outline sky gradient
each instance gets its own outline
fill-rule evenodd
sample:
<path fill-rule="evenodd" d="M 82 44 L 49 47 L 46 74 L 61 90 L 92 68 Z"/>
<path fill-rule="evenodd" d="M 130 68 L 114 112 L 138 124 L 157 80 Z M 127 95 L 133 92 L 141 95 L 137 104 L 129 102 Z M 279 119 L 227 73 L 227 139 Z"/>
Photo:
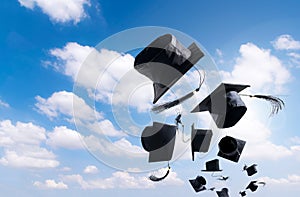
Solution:
<path fill-rule="evenodd" d="M 217 1 L 142 1 L 54 0 L 50 1 L 36 0 L 3 0 L 1 4 L 0 59 L 1 64 L 0 81 L 0 187 L 2 196 L 174 196 L 196 196 L 188 181 L 200 174 L 207 178 L 209 187 L 215 186 L 217 190 L 228 187 L 231 196 L 237 196 L 251 180 L 262 180 L 267 183 L 265 187 L 260 187 L 254 194 L 247 190 L 247 196 L 298 196 L 300 189 L 300 135 L 298 129 L 300 70 L 300 4 L 297 0 L 277 1 Z M 199 43 L 205 52 L 205 59 L 200 63 L 202 68 L 210 74 L 196 99 L 198 103 L 218 85 L 209 81 L 249 84 L 250 88 L 246 89 L 244 93 L 257 94 L 271 94 L 280 97 L 286 104 L 284 109 L 274 116 L 269 117 L 270 107 L 266 102 L 243 97 L 248 109 L 246 114 L 236 126 L 222 131 L 215 128 L 209 113 L 182 116 L 187 124 L 196 118 L 197 128 L 213 128 L 217 134 L 214 142 L 224 135 L 229 135 L 248 141 L 238 164 L 219 158 L 225 175 L 231 177 L 225 182 L 219 181 L 207 174 L 201 172 L 207 160 L 216 159 L 217 147 L 215 142 L 207 154 L 197 154 L 195 161 L 191 161 L 190 145 L 182 143 L 181 136 L 176 137 L 176 159 L 171 161 L 172 172 L 163 182 L 155 183 L 148 180 L 149 173 L 163 174 L 166 163 L 155 165 L 147 164 L 147 154 L 142 148 L 139 136 L 143 127 L 152 124 L 151 120 L 162 118 L 149 113 L 153 96 L 151 84 L 132 70 L 135 56 L 141 49 L 142 45 L 151 42 L 151 36 L 146 38 L 146 34 L 136 34 L 136 40 L 142 40 L 139 44 L 129 42 L 134 38 L 123 37 L 134 28 L 147 30 L 152 36 L 167 31 L 178 33 L 185 45 L 191 39 Z M 190 71 L 187 78 L 162 99 L 168 100 L 181 95 L 180 88 L 195 84 L 194 73 Z M 257 162 L 259 173 L 249 178 L 242 170 L 244 164 L 250 165 Z M 169 114 L 165 114 L 166 121 L 173 121 L 175 111 L 171 110 Z M 196 194 L 202 196 L 217 196 L 215 192 L 206 191 Z M 126 51 L 115 49 L 124 45 L 137 47 Z M 214 68 L 218 79 L 213 79 L 214 73 L 209 71 L 210 66 Z M 122 40 L 113 41 L 119 34 Z M 189 137 L 189 131 L 185 130 L 185 137 Z M 127 120 L 131 121 L 135 124 L 128 124 Z M 106 65 L 111 66 L 105 71 Z"/>

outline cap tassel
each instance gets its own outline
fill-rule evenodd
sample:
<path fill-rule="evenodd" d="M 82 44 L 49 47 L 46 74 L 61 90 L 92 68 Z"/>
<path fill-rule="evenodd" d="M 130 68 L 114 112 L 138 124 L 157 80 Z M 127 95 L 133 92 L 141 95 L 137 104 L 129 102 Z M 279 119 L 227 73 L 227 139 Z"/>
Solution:
<path fill-rule="evenodd" d="M 179 104 L 192 97 L 196 91 L 193 91 L 184 96 L 180 98 L 173 101 L 169 102 L 156 106 L 155 105 L 152 109 L 153 112 L 158 113 L 159 113 L 165 110 L 173 107 Z"/>
<path fill-rule="evenodd" d="M 204 82 L 205 78 L 205 73 L 203 70 L 203 79 L 200 72 L 196 67 L 196 69 L 199 75 L 200 79 L 199 87 L 193 91 L 180 98 L 173 101 L 168 102 L 160 105 L 154 106 L 152 109 L 153 112 L 158 113 L 159 113 L 165 110 L 173 107 L 180 104 L 181 103 L 192 97 L 195 93 L 199 91 L 201 87 Z"/>
<path fill-rule="evenodd" d="M 270 115 L 271 116 L 278 113 L 279 110 L 282 110 L 285 105 L 284 101 L 281 99 L 277 97 L 270 95 L 253 95 L 239 94 L 242 96 L 248 96 L 252 98 L 254 97 L 257 98 L 263 99 L 269 101 L 271 103 L 272 109 Z"/>
<path fill-rule="evenodd" d="M 160 181 L 164 179 L 169 175 L 171 167 L 170 169 L 170 167 L 168 163 L 168 169 L 166 173 L 163 177 L 157 177 L 153 175 L 149 176 L 149 179 L 152 181 L 156 182 Z"/>

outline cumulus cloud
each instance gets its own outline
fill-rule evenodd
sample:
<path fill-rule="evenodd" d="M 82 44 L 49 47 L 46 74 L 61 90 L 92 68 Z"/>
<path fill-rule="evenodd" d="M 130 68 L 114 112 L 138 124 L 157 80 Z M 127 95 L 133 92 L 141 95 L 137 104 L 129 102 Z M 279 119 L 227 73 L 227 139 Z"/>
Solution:
<path fill-rule="evenodd" d="M 44 128 L 38 126 L 31 123 L 27 123 L 17 122 L 14 126 L 10 120 L 5 120 L 0 122 L 0 147 L 4 148 L 4 153 L 0 160 L 0 164 L 7 166 L 17 167 L 22 168 L 53 168 L 58 166 L 59 162 L 55 159 L 56 157 L 52 152 L 41 146 L 42 142 L 46 141 L 46 132 Z"/>
<path fill-rule="evenodd" d="M 244 90 L 243 93 L 258 94 L 277 94 L 286 91 L 286 85 L 290 82 L 291 74 L 281 60 L 271 53 L 271 50 L 261 48 L 251 42 L 240 46 L 239 52 L 239 56 L 235 59 L 235 63 L 232 72 L 224 71 L 220 71 L 219 74 L 223 77 L 223 81 L 228 83 L 243 84 L 249 84 L 251 87 Z M 254 98 L 242 97 L 248 109 L 243 118 L 233 127 L 228 129 L 224 129 L 224 131 L 237 138 L 247 141 L 242 157 L 251 159 L 272 160 L 278 160 L 282 158 L 288 157 L 294 154 L 291 147 L 284 146 L 279 144 L 275 144 L 271 142 L 272 131 L 266 120 L 269 112 L 267 106 L 270 103 Z M 207 121 L 207 118 L 201 118 Z"/>
<path fill-rule="evenodd" d="M 59 92 L 54 92 L 50 97 L 46 99 L 39 96 L 36 96 L 37 103 L 35 105 L 39 112 L 46 115 L 50 118 L 60 117 L 59 116 L 59 115 L 63 115 L 67 116 L 70 121 L 73 117 L 73 113 L 74 107 L 72 106 L 76 105 L 76 114 L 78 119 L 85 121 L 91 121 L 99 118 L 103 118 L 101 114 L 97 112 L 88 105 L 86 103 L 84 100 L 73 93 L 71 92 L 61 91 Z"/>
<path fill-rule="evenodd" d="M 251 90 L 254 91 L 261 92 L 274 93 L 278 94 L 284 91 L 284 86 L 290 81 L 291 75 L 289 71 L 283 64 L 276 56 L 272 55 L 270 50 L 261 48 L 252 43 L 242 44 L 239 50 L 240 56 L 236 58 L 234 67 L 232 72 L 227 72 L 223 71 L 219 73 L 224 76 L 224 81 L 234 83 L 248 84 L 251 85 Z"/>
<path fill-rule="evenodd" d="M 88 167 L 87 165 L 83 172 L 87 174 L 97 174 L 99 171 L 97 167 L 93 165 L 89 165 Z"/>
<path fill-rule="evenodd" d="M 37 103 L 35 105 L 39 112 L 46 115 L 51 119 L 63 116 L 69 121 L 75 120 L 79 129 L 83 127 L 94 133 L 107 136 L 122 137 L 126 135 L 121 131 L 115 128 L 111 121 L 107 119 L 103 119 L 103 115 L 92 108 L 81 98 L 71 92 L 61 91 L 59 92 L 55 92 L 48 98 L 43 98 L 39 96 L 36 96 Z M 72 135 L 73 143 L 75 139 L 77 134 L 68 130 L 69 132 L 62 128 L 56 128 L 57 131 L 49 135 L 50 138 L 59 137 L 58 135 Z M 77 136 L 80 137 L 80 135 Z"/>
<path fill-rule="evenodd" d="M 60 181 L 61 182 L 56 182 L 55 180 L 47 179 L 49 180 L 45 180 L 45 182 L 43 182 L 35 181 L 33 184 L 34 186 L 39 188 L 42 189 L 68 189 L 68 185 L 67 185 L 64 183 Z"/>
<path fill-rule="evenodd" d="M 68 183 L 75 183 L 80 185 L 82 189 L 109 189 L 118 188 L 129 189 L 127 188 L 134 189 L 140 189 L 155 188 L 156 186 L 153 182 L 149 180 L 147 176 L 136 176 L 132 175 L 127 172 L 118 171 L 113 173 L 111 177 L 100 179 L 85 180 L 82 176 L 78 174 L 70 175 L 66 175 L 62 176 L 62 180 L 63 180 Z M 162 185 L 181 185 L 185 182 L 178 178 L 176 173 L 175 172 L 171 172 L 167 178 L 162 183 Z"/>
<path fill-rule="evenodd" d="M 52 147 L 60 147 L 70 149 L 83 149 L 84 147 L 81 134 L 76 131 L 69 129 L 68 128 L 64 126 L 59 126 L 61 127 L 55 127 L 52 132 L 48 133 L 47 134 L 48 137 L 46 143 Z"/>
<path fill-rule="evenodd" d="M 136 107 L 140 111 L 145 111 L 151 107 L 151 99 L 153 96 L 152 83 L 145 77 L 137 72 L 133 67 L 134 61 L 134 57 L 129 54 L 123 54 L 115 51 L 104 49 L 97 50 L 93 47 L 83 46 L 77 43 L 68 43 L 62 48 L 57 48 L 49 50 L 51 55 L 57 59 L 51 65 L 57 70 L 73 79 L 77 86 L 85 88 L 89 93 L 90 98 L 103 103 L 117 105 L 123 105 Z"/>
<path fill-rule="evenodd" d="M 124 138 L 122 138 L 119 140 L 113 142 L 106 140 L 108 139 L 98 138 L 92 135 L 90 136 L 85 137 L 85 141 L 91 151 L 96 152 L 100 152 L 106 155 L 117 156 L 123 156 L 128 158 L 141 157 L 145 157 L 147 156 L 147 152 L 146 152 L 139 146 L 133 145 L 131 142 Z"/>
<path fill-rule="evenodd" d="M 18 168 L 54 168 L 58 166 L 59 162 L 55 159 L 55 155 L 51 152 L 45 149 L 46 148 L 35 147 L 33 148 L 29 146 L 22 146 L 23 149 L 18 148 L 17 150 L 12 150 L 6 149 L 2 158 L 0 158 L 0 164 L 4 165 L 5 166 L 10 166 Z"/>
<path fill-rule="evenodd" d="M 300 41 L 295 40 L 291 35 L 285 34 L 283 35 L 281 35 L 278 37 L 273 41 L 272 42 L 274 48 L 280 50 L 299 50 L 300 48 Z"/>
<path fill-rule="evenodd" d="M 72 20 L 74 24 L 76 24 L 86 17 L 87 15 L 85 11 L 85 6 L 90 6 L 90 1 L 88 0 L 53 0 L 49 1 L 41 0 L 18 0 L 20 4 L 20 5 L 32 10 L 36 7 L 39 7 L 43 12 L 44 13 L 49 16 L 52 21 L 60 23 L 72 22 Z"/>

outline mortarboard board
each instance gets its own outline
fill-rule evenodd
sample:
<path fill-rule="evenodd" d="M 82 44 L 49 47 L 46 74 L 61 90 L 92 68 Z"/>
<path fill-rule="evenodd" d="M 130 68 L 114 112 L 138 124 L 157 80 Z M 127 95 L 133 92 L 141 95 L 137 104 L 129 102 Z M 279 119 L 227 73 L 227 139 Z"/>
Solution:
<path fill-rule="evenodd" d="M 197 129 L 194 128 L 194 124 L 190 127 L 192 128 L 191 137 L 192 140 L 191 141 L 192 159 L 194 162 L 194 152 L 204 152 L 202 153 L 208 152 L 208 151 L 212 137 L 213 134 L 211 130 L 207 130 Z"/>
<path fill-rule="evenodd" d="M 247 108 L 243 101 L 238 93 L 239 92 L 248 87 L 250 87 L 249 85 L 229 84 L 225 83 L 221 83 L 214 91 L 201 102 L 191 111 L 192 113 L 205 111 L 209 111 L 212 117 L 218 128 L 226 128 L 234 126 L 243 116 L 246 112 Z"/>
<path fill-rule="evenodd" d="M 199 192 L 205 190 L 206 190 L 205 184 L 206 186 L 206 181 L 204 177 L 202 176 L 197 176 L 196 179 L 193 179 L 189 180 L 190 184 L 191 184 L 195 191 L 195 192 Z"/>
<path fill-rule="evenodd" d="M 245 165 L 243 169 L 244 170 L 246 170 L 249 177 L 250 176 L 251 176 L 257 173 L 258 172 L 256 167 L 257 165 L 258 164 L 254 164 L 248 167 Z"/>
<path fill-rule="evenodd" d="M 242 191 L 238 193 L 241 195 L 242 196 L 246 196 L 246 191 Z"/>
<path fill-rule="evenodd" d="M 222 171 L 219 167 L 219 160 L 217 159 L 213 159 L 215 160 L 207 161 L 206 164 L 206 169 L 201 171 L 205 172 L 211 172 Z"/>
<path fill-rule="evenodd" d="M 216 191 L 216 192 L 218 196 L 219 197 L 229 197 L 228 190 L 227 188 L 222 188 L 222 190 L 220 191 Z"/>
<path fill-rule="evenodd" d="M 246 143 L 245 141 L 234 138 L 229 136 L 224 136 L 220 141 L 218 145 L 219 147 L 218 157 L 219 156 L 234 162 L 238 162 L 239 159 L 244 147 Z"/>
<path fill-rule="evenodd" d="M 170 87 L 174 85 L 188 70 L 196 64 L 198 60 L 204 56 L 203 52 L 200 49 L 194 42 L 187 49 L 176 39 L 176 37 L 170 34 L 166 34 L 157 38 L 145 48 L 136 56 L 134 64 L 134 68 L 139 72 L 147 77 L 153 81 L 154 93 L 154 98 L 153 103 L 156 103 L 162 95 L 166 93 Z"/>
<path fill-rule="evenodd" d="M 153 122 L 153 126 L 148 126 L 143 130 L 141 138 L 142 145 L 145 150 L 149 152 L 149 162 L 167 161 L 171 160 L 173 153 L 175 142 L 176 132 L 176 128 L 178 128 L 174 125 L 170 125 L 157 122 Z"/>

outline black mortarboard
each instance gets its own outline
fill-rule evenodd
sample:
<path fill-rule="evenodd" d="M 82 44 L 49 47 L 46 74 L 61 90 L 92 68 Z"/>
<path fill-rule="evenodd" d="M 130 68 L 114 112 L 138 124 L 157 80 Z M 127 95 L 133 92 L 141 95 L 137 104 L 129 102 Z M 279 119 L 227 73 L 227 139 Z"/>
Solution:
<path fill-rule="evenodd" d="M 245 165 L 243 169 L 244 170 L 246 170 L 249 177 L 250 176 L 251 176 L 257 173 L 258 172 L 256 167 L 257 165 L 258 164 L 254 164 L 248 167 Z"/>
<path fill-rule="evenodd" d="M 219 167 L 219 160 L 217 159 L 213 159 L 215 160 L 207 161 L 206 164 L 206 169 L 201 171 L 207 172 L 211 172 L 222 171 Z"/>
<path fill-rule="evenodd" d="M 166 161 L 167 161 L 171 160 L 174 148 L 176 133 L 176 126 L 174 125 L 170 125 L 157 122 L 153 122 L 153 126 L 148 126 L 143 130 L 141 138 L 142 145 L 145 150 L 149 152 L 149 162 Z"/>
<path fill-rule="evenodd" d="M 247 187 L 245 188 L 248 189 L 249 189 L 253 192 L 257 190 L 258 186 L 256 183 L 258 182 L 256 181 L 251 181 Z"/>
<path fill-rule="evenodd" d="M 242 196 L 246 196 L 246 191 L 242 191 L 238 193 L 241 195 Z"/>
<path fill-rule="evenodd" d="M 244 147 L 246 143 L 245 141 L 234 138 L 229 136 L 224 136 L 220 141 L 218 145 L 219 147 L 218 157 L 219 156 L 229 160 L 236 162 L 238 162 L 239 159 Z"/>
<path fill-rule="evenodd" d="M 227 188 L 222 188 L 222 190 L 220 191 L 216 191 L 216 192 L 218 196 L 219 197 L 229 197 L 228 190 Z"/>
<path fill-rule="evenodd" d="M 266 183 L 265 182 L 251 181 L 247 187 L 245 188 L 248 189 L 249 189 L 253 192 L 257 190 L 259 184 L 263 185 L 263 187 Z"/>
<path fill-rule="evenodd" d="M 206 186 L 206 181 L 204 177 L 202 176 L 197 176 L 196 179 L 189 180 L 190 183 L 196 192 L 200 192 L 201 191 L 206 190 L 205 184 Z"/>
<path fill-rule="evenodd" d="M 176 37 L 170 34 L 166 34 L 161 36 L 156 39 L 145 48 L 136 56 L 134 64 L 134 68 L 139 72 L 147 77 L 153 81 L 154 93 L 154 98 L 153 103 L 156 103 L 162 95 L 182 77 L 191 67 L 195 65 L 198 60 L 204 56 L 203 52 L 199 48 L 194 42 L 187 49 L 176 39 Z"/>
<path fill-rule="evenodd" d="M 190 127 L 192 127 L 191 138 L 192 139 L 191 141 L 192 159 L 194 162 L 194 152 L 204 152 L 202 153 L 208 152 L 208 151 L 212 137 L 213 134 L 211 130 L 194 129 L 194 124 Z"/>
<path fill-rule="evenodd" d="M 218 128 L 226 128 L 234 126 L 243 116 L 246 112 L 247 108 L 243 101 L 238 93 L 244 89 L 251 86 L 247 85 L 231 84 L 221 83 L 215 90 L 200 103 L 191 111 L 192 113 L 196 112 L 209 111 L 212 117 Z"/>

